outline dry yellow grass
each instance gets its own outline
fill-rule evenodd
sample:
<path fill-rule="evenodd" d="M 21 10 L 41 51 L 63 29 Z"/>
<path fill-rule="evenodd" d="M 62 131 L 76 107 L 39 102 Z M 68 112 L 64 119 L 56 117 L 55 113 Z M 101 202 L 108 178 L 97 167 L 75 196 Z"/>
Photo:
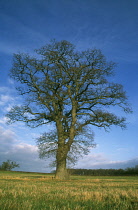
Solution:
<path fill-rule="evenodd" d="M 85 177 L 71 177 L 71 179 L 67 181 L 54 180 L 51 175 L 31 174 L 19 173 L 15 174 L 11 172 L 11 173 L 0 174 L 0 209 L 5 210 L 11 209 L 18 210 L 29 210 L 49 209 L 53 210 L 56 209 L 77 210 L 83 209 L 106 210 L 110 209 L 115 210 L 137 210 L 138 208 L 138 178 L 136 177 Z"/>

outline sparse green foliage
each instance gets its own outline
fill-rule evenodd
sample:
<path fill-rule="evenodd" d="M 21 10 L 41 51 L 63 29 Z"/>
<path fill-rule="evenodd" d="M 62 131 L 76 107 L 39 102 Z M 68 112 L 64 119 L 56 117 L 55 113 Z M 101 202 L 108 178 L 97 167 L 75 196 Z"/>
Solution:
<path fill-rule="evenodd" d="M 75 50 L 75 46 L 67 41 L 56 42 L 55 40 L 49 44 L 36 51 L 38 57 L 32 57 L 27 54 L 15 54 L 14 56 L 13 67 L 10 73 L 12 78 L 17 81 L 19 85 L 17 88 L 20 95 L 24 96 L 25 102 L 22 106 L 14 106 L 7 115 L 9 122 L 13 122 L 20 121 L 24 122 L 29 126 L 33 128 L 39 126 L 50 123 L 55 126 L 56 134 L 45 133 L 38 139 L 38 146 L 40 150 L 40 157 L 44 157 L 46 155 L 54 154 L 56 161 L 56 178 L 66 179 L 67 175 L 66 165 L 67 159 L 74 162 L 76 159 L 76 153 L 78 154 L 82 152 L 87 153 L 89 148 L 94 146 L 93 141 L 93 134 L 90 130 L 89 138 L 85 138 L 88 126 L 96 126 L 100 128 L 108 129 L 113 125 L 119 126 L 123 128 L 125 127 L 125 118 L 118 116 L 110 111 L 110 107 L 118 106 L 126 113 L 132 112 L 128 105 L 126 95 L 121 84 L 112 83 L 109 77 L 113 75 L 113 71 L 115 64 L 112 62 L 107 62 L 105 57 L 100 50 L 94 49 L 90 49 L 85 51 L 79 52 Z"/>
<path fill-rule="evenodd" d="M 15 162 L 10 160 L 6 160 L 8 161 L 3 162 L 1 166 L 0 167 L 1 170 L 10 171 L 14 168 L 19 167 L 19 166 L 20 165 Z"/>

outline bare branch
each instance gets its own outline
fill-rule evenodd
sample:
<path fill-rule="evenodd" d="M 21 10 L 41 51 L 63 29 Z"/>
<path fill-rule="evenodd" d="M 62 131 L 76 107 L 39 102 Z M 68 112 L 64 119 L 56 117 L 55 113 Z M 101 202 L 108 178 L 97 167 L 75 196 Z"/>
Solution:
<path fill-rule="evenodd" d="M 13 66 L 10 72 L 11 77 L 18 83 L 17 89 L 19 93 L 24 99 L 23 105 L 13 107 L 7 115 L 10 123 L 18 121 L 24 122 L 31 127 L 35 127 L 50 123 L 56 124 L 56 141 L 54 141 L 52 136 L 43 135 L 39 140 L 40 145 L 41 157 L 52 154 L 55 155 L 57 167 L 57 174 L 61 174 L 61 170 L 66 169 L 66 159 L 75 159 L 75 153 L 83 150 L 83 145 L 84 141 L 77 141 L 78 136 L 83 139 L 83 131 L 88 125 L 92 126 L 96 126 L 100 128 L 108 129 L 113 125 L 123 128 L 126 126 L 124 117 L 117 116 L 113 113 L 109 113 L 109 108 L 115 106 L 122 109 L 125 113 L 131 113 L 131 108 L 127 101 L 127 97 L 122 85 L 113 82 L 108 78 L 113 75 L 113 70 L 116 65 L 112 62 L 108 62 L 100 50 L 95 49 L 91 49 L 81 52 L 77 52 L 74 45 L 65 40 L 58 42 L 54 40 L 50 43 L 36 51 L 36 57 L 32 57 L 27 54 L 14 54 Z M 49 137 L 52 141 L 47 143 Z M 83 151 L 88 151 L 86 147 Z"/>

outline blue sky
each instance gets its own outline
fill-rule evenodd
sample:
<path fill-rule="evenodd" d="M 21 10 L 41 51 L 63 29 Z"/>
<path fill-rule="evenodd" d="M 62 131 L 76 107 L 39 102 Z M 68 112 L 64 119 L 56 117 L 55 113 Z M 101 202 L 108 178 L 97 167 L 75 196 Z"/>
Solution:
<path fill-rule="evenodd" d="M 112 78 L 113 82 L 121 83 L 126 91 L 133 110 L 133 114 L 126 116 L 128 124 L 127 129 L 122 131 L 120 128 L 114 127 L 108 133 L 103 130 L 92 128 L 95 133 L 95 140 L 97 147 L 91 150 L 90 154 L 80 159 L 76 166 L 78 168 L 122 168 L 134 166 L 138 163 L 138 96 L 137 92 L 138 88 L 138 0 L 118 0 L 114 1 L 108 0 L 23 0 L 0 0 L 0 134 L 0 162 L 10 159 L 20 163 L 20 170 L 31 171 L 49 172 L 52 169 L 48 167 L 49 161 L 39 160 L 35 139 L 45 129 L 50 129 L 51 126 L 34 129 L 26 128 L 23 123 L 18 123 L 8 126 L 6 124 L 5 115 L 12 105 L 20 104 L 22 99 L 16 94 L 14 82 L 7 76 L 12 65 L 12 61 L 13 53 L 26 52 L 33 54 L 33 50 L 47 44 L 50 40 L 54 38 L 60 41 L 64 39 L 76 45 L 77 50 L 83 50 L 94 47 L 102 50 L 107 59 L 116 62 L 117 66 L 115 70 L 116 75 Z M 117 109 L 114 111 L 119 115 L 125 115 Z"/>

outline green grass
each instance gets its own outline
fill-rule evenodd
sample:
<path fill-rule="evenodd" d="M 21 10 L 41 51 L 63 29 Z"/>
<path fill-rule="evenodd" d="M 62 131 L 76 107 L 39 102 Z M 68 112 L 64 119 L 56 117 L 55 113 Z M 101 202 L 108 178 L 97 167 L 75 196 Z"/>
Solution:
<path fill-rule="evenodd" d="M 52 179 L 52 174 L 29 173 L 17 172 L 4 172 L 0 171 L 0 210 L 39 210 L 43 209 L 50 210 L 82 210 L 80 209 L 89 210 L 138 210 L 138 177 L 101 177 L 71 176 L 71 179 L 67 181 L 64 181 Z"/>

